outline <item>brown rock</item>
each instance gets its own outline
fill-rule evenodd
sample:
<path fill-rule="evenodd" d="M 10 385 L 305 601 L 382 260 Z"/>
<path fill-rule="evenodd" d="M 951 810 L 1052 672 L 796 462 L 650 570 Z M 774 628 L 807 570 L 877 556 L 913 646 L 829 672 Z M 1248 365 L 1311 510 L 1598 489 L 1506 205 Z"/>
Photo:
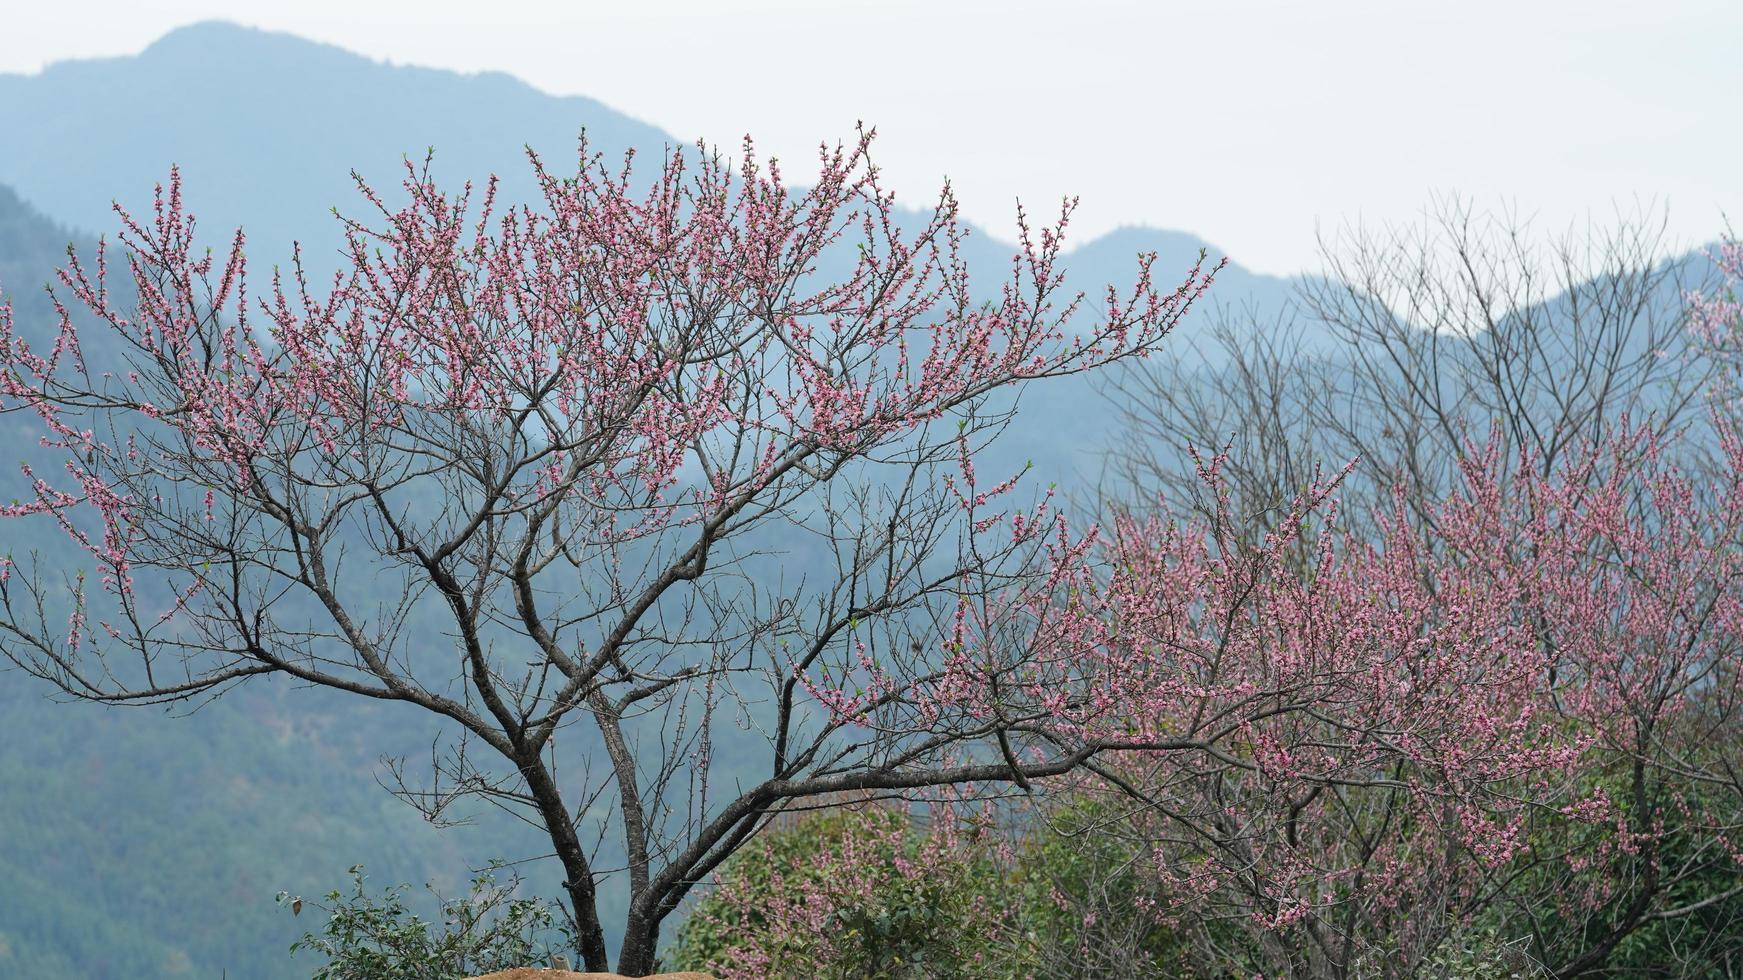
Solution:
<path fill-rule="evenodd" d="M 502 970 L 479 977 L 470 977 L 466 980 L 630 980 L 621 973 L 576 973 L 572 970 L 543 970 L 534 966 L 517 966 L 512 970 Z M 650 973 L 647 980 L 716 980 L 707 973 L 690 973 Z"/>

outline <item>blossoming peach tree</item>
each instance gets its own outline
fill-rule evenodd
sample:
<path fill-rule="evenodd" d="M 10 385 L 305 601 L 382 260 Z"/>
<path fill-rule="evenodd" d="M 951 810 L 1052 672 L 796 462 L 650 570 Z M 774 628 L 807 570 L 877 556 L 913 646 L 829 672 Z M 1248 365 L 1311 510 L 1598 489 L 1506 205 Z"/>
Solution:
<path fill-rule="evenodd" d="M 1000 400 L 1022 384 L 1096 369 L 1156 349 L 1213 278 L 1202 264 L 1165 289 L 1140 255 L 1134 286 L 1092 300 L 1063 295 L 1058 261 L 1070 203 L 1053 226 L 1023 231 L 1008 277 L 987 299 L 972 290 L 949 186 L 928 214 L 898 212 L 861 136 L 823 152 L 810 189 L 790 192 L 775 161 L 669 152 L 650 180 L 608 165 L 582 141 L 579 167 L 562 175 L 532 157 L 539 200 L 505 208 L 492 181 L 446 194 L 409 161 L 402 191 L 384 195 L 359 178 L 368 220 L 345 219 L 345 268 L 320 288 L 299 259 L 260 290 L 238 230 L 226 251 L 202 248 L 174 172 L 145 218 L 119 213 L 135 304 L 118 309 L 109 254 L 72 259 L 58 279 L 59 329 L 32 337 L 0 306 L 0 407 L 35 430 L 7 523 L 56 527 L 79 560 L 10 554 L 0 566 L 0 647 L 18 666 L 81 699 L 152 704 L 210 695 L 263 674 L 426 708 L 456 734 L 431 783 L 401 787 L 435 817 L 459 795 L 481 795 L 524 813 L 550 835 L 583 963 L 602 971 L 609 961 L 597 890 L 610 877 L 628 888 L 619 971 L 650 970 L 661 925 L 689 890 L 781 808 L 828 794 L 1022 786 L 1075 769 L 1109 747 L 1106 734 L 1074 717 L 1109 694 L 1100 661 L 1078 668 L 1050 635 L 1046 601 L 1086 574 L 1094 531 L 1072 532 L 1045 493 L 1018 504 L 1015 473 L 986 478 L 973 465 L 1008 418 Z"/>

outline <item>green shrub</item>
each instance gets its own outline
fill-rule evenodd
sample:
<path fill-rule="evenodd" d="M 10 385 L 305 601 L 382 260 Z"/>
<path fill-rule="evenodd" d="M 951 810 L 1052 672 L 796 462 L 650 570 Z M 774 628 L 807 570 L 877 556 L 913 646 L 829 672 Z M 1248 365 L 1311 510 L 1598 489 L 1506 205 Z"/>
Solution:
<path fill-rule="evenodd" d="M 1011 951 L 999 945 L 1005 917 L 1002 876 L 983 840 L 969 832 L 948 844 L 919 832 L 905 813 L 885 807 L 872 806 L 807 815 L 783 827 L 765 832 L 722 866 L 712 887 L 682 924 L 668 958 L 675 969 L 711 970 L 727 977 L 975 977 L 993 979 L 1034 974 L 1013 968 Z"/>
<path fill-rule="evenodd" d="M 437 894 L 441 923 L 427 921 L 406 908 L 405 885 L 390 886 L 378 898 L 367 893 L 361 866 L 353 866 L 351 893 L 329 892 L 325 904 L 309 903 L 328 914 L 319 934 L 307 933 L 289 948 L 293 954 L 306 949 L 327 958 L 312 980 L 451 980 L 549 960 L 554 951 L 571 948 L 570 933 L 556 907 L 541 900 L 512 896 L 519 879 L 498 885 L 495 865 L 475 876 L 465 898 L 443 899 Z M 303 902 L 280 892 L 277 898 L 279 905 L 300 913 Z"/>
<path fill-rule="evenodd" d="M 1142 873 L 1138 846 L 1113 834 L 1059 834 L 1055 828 L 1086 825 L 1103 817 L 1094 802 L 1073 800 L 1055 812 L 1051 827 L 1032 820 L 1001 847 L 994 831 L 968 823 L 947 837 L 928 831 L 902 811 L 878 806 L 809 815 L 764 833 L 725 863 L 681 926 L 667 958 L 673 968 L 711 971 L 726 978 L 781 977 L 979 978 L 983 980 L 1083 976 L 1175 977 L 1181 975 L 1185 952 L 1176 935 L 1159 920 L 1140 911 L 1156 888 Z"/>

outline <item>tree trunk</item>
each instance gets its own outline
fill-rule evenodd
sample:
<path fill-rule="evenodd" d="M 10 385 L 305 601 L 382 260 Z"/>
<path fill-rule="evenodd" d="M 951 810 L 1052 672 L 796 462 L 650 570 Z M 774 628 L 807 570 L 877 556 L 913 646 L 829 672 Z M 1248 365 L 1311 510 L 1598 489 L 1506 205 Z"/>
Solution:
<path fill-rule="evenodd" d="M 603 930 L 598 916 L 595 888 L 590 865 L 577 837 L 558 789 L 533 749 L 530 759 L 519 760 L 520 769 L 537 804 L 557 856 L 565 871 L 564 888 L 568 895 L 576 931 L 576 951 L 588 971 L 601 972 L 610 970 Z"/>
<path fill-rule="evenodd" d="M 632 913 L 620 952 L 618 970 L 626 977 L 642 977 L 651 974 L 655 967 L 656 931 L 647 927 Z"/>

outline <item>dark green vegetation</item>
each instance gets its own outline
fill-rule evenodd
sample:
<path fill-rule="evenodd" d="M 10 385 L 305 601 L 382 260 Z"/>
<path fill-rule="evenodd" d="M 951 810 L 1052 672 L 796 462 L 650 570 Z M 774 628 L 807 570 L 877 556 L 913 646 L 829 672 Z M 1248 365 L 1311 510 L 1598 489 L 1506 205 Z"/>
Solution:
<path fill-rule="evenodd" d="M 717 890 L 698 903 L 669 954 L 672 969 L 731 970 L 764 955 L 779 976 L 979 977 L 988 980 L 1031 977 L 1229 978 L 1261 975 L 1267 960 L 1238 923 L 1209 921 L 1188 910 L 1174 924 L 1134 911 L 1170 899 L 1144 871 L 1144 847 L 1123 835 L 1117 812 L 1090 801 L 1074 799 L 1052 813 L 1046 827 L 1012 828 L 1004 858 L 997 857 L 990 841 L 964 848 L 920 877 L 884 873 L 862 899 L 845 901 L 824 932 L 837 943 L 825 968 L 816 967 L 817 945 L 807 931 L 778 929 L 755 909 L 821 881 L 828 856 L 841 853 L 847 840 L 870 841 L 909 821 L 889 809 L 837 813 L 798 820 L 769 833 L 730 861 L 719 875 L 723 890 L 751 900 L 725 902 Z M 1717 978 L 1734 976 L 1737 963 L 1727 961 L 1728 938 L 1716 932 L 1732 928 L 1742 910 L 1734 896 L 1688 917 L 1654 923 L 1625 939 L 1603 976 Z M 1431 976 L 1453 980 L 1547 976 L 1527 953 L 1519 915 L 1496 910 L 1462 927 L 1426 964 Z M 1688 895 L 1722 893 L 1729 882 L 1704 881 L 1689 884 Z M 912 860 L 923 846 L 921 829 L 907 825 L 906 854 Z M 886 860 L 897 850 L 885 843 L 876 848 Z M 1547 908 L 1531 912 L 1553 920 L 1555 911 Z"/>
<path fill-rule="evenodd" d="M 560 928 L 561 910 L 537 898 L 517 897 L 516 879 L 499 880 L 500 868 L 480 871 L 464 896 L 440 899 L 437 919 L 424 918 L 407 906 L 407 885 L 392 886 L 376 895 L 360 867 L 353 867 L 350 890 L 329 892 L 324 902 L 310 903 L 316 927 L 293 946 L 293 951 L 317 962 L 313 980 L 454 980 L 530 964 L 553 962 L 554 951 L 572 946 L 572 939 Z M 281 892 L 278 901 L 295 915 L 304 913 L 305 902 Z"/>
<path fill-rule="evenodd" d="M 793 929 L 757 912 L 819 885 L 830 857 L 871 842 L 886 860 L 898 851 L 884 839 L 894 829 L 905 832 L 905 857 L 915 861 L 925 848 L 925 830 L 894 810 L 876 808 L 809 816 L 775 829 L 729 861 L 719 875 L 721 887 L 698 902 L 669 954 L 669 969 L 717 970 L 729 976 L 829 977 L 964 978 L 1007 980 L 1036 977 L 1200 978 L 1222 980 L 1263 975 L 1266 960 L 1239 924 L 1196 916 L 1191 904 L 1172 922 L 1137 911 L 1172 899 L 1145 870 L 1148 856 L 1115 809 L 1085 797 L 1051 803 L 1046 821 L 1013 826 L 925 865 L 927 873 L 873 875 L 873 887 L 842 901 L 821 931 Z M 1484 921 L 1467 926 L 1429 965 L 1440 980 L 1470 980 L 1540 976 L 1516 947 L 1500 939 L 1503 923 Z M 834 946 L 823 955 L 820 938 Z"/>
<path fill-rule="evenodd" d="M 807 815 L 769 832 L 728 862 L 719 874 L 719 888 L 700 900 L 680 931 L 669 955 L 671 969 L 757 971 L 764 956 L 772 976 L 972 977 L 996 980 L 1043 976 L 1174 976 L 1187 964 L 1172 932 L 1131 912 L 1138 903 L 1155 899 L 1155 884 L 1142 874 L 1143 846 L 1110 832 L 1086 840 L 1069 834 L 1106 816 L 1094 802 L 1068 801 L 1047 828 L 962 837 L 940 853 L 929 851 L 925 834 L 902 813 L 882 806 Z M 810 931 L 777 921 L 766 911 L 810 888 L 840 895 L 840 857 L 849 850 L 876 854 L 863 896 L 841 901 L 821 931 L 836 947 L 825 954 Z M 898 856 L 911 864 L 909 873 L 894 870 Z"/>

